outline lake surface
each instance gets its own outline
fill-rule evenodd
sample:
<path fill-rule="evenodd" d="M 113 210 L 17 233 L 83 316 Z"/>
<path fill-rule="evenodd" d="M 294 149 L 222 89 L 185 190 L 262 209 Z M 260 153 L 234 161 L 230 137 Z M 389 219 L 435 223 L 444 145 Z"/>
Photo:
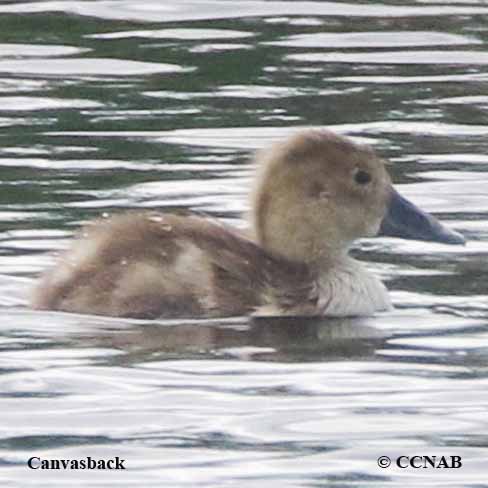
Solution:
<path fill-rule="evenodd" d="M 0 2 L 0 480 L 2 487 L 120 486 L 129 487 L 409 487 L 488 487 L 488 2 L 482 0 L 379 2 L 179 1 L 108 1 Z M 370 144 L 392 163 L 390 169 L 399 191 L 467 237 L 468 245 L 460 247 L 383 238 L 360 241 L 353 252 L 386 281 L 397 311 L 365 319 L 331 320 L 251 320 L 242 316 L 223 320 L 134 321 L 28 310 L 25 299 L 37 275 L 54 262 L 53 253 L 64 248 L 84 220 L 128 208 L 192 209 L 242 227 L 252 169 L 251 152 L 304 126 L 324 126 Z M 45 459 L 124 458 L 126 471 L 56 471 L 28 469 L 27 460 L 34 456 Z M 462 456 L 461 469 L 399 468 L 394 464 L 399 456 Z M 378 468 L 379 456 L 390 456 L 392 467 Z"/>

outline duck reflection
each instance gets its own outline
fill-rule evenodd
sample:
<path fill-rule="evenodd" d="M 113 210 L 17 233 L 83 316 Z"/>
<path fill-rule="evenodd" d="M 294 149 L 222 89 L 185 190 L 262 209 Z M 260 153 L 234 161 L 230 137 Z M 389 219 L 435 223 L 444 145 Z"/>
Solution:
<path fill-rule="evenodd" d="M 127 353 L 122 361 L 137 362 L 150 360 L 215 357 L 254 360 L 283 361 L 310 361 L 345 358 L 365 358 L 373 356 L 376 350 L 382 346 L 388 337 L 381 331 L 369 324 L 368 319 L 352 318 L 288 318 L 273 318 L 235 319 L 228 321 L 196 321 L 173 323 L 144 323 L 125 330 L 118 330 L 95 338 L 97 346 L 116 348 Z M 121 357 L 112 359 L 120 362 Z"/>

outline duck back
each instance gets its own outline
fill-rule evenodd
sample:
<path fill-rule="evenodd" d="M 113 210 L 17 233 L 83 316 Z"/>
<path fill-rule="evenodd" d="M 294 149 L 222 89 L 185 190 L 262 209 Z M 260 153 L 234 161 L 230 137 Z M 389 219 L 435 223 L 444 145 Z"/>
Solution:
<path fill-rule="evenodd" d="M 82 229 L 79 237 L 62 256 L 56 267 L 45 274 L 36 288 L 32 304 L 34 308 L 137 318 L 211 316 L 223 316 L 249 313 L 264 305 L 286 308 L 313 306 L 316 301 L 312 276 L 307 267 L 272 255 L 236 230 L 215 221 L 195 216 L 182 216 L 152 212 L 130 212 L 107 219 L 100 219 Z"/>

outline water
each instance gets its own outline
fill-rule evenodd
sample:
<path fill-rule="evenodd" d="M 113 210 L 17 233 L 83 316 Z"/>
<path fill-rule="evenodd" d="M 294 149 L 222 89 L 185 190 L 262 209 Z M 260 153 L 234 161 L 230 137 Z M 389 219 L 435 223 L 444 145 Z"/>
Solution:
<path fill-rule="evenodd" d="M 336 2 L 192 1 L 124 1 L 1 2 L 0 9 L 0 290 L 2 324 L 0 335 L 0 480 L 4 486 L 326 487 L 392 486 L 487 487 L 488 407 L 488 124 L 488 1 Z M 361 241 L 354 252 L 386 281 L 397 308 L 394 313 L 356 320 L 252 320 L 240 317 L 217 321 L 135 321 L 27 310 L 25 298 L 37 274 L 53 263 L 52 251 L 62 250 L 81 223 L 103 213 L 131 208 L 192 209 L 243 227 L 251 172 L 250 152 L 303 126 L 325 126 L 370 144 L 393 163 L 390 170 L 401 192 L 468 237 L 468 246 L 460 247 L 387 239 Z M 125 458 L 126 471 L 32 471 L 26 465 L 32 455 L 47 459 Z M 394 464 L 398 456 L 462 456 L 460 469 L 401 469 Z M 394 465 L 384 470 L 377 466 L 378 456 L 390 456 Z"/>

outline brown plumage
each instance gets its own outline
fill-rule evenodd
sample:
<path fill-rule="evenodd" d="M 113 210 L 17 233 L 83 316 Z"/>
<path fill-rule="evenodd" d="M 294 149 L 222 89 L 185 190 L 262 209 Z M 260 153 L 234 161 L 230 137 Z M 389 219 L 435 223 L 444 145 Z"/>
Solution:
<path fill-rule="evenodd" d="M 204 315 L 231 315 L 248 313 L 271 299 L 276 300 L 285 308 L 308 303 L 313 306 L 317 299 L 311 272 L 308 267 L 271 254 L 233 229 L 212 220 L 194 216 L 181 216 L 151 212 L 130 212 L 92 223 L 85 227 L 71 249 L 61 259 L 56 267 L 48 272 L 36 289 L 33 301 L 34 308 L 145 318 Z"/>
<path fill-rule="evenodd" d="M 84 228 L 69 250 L 63 253 L 56 266 L 42 277 L 34 293 L 32 304 L 34 308 L 131 317 L 226 316 L 253 312 L 270 315 L 324 315 L 337 316 L 370 314 L 391 307 L 384 286 L 359 263 L 348 256 L 348 248 L 355 238 L 376 235 L 394 193 L 382 160 L 370 149 L 327 131 L 306 130 L 257 154 L 258 171 L 251 203 L 251 229 L 248 238 L 237 230 L 213 220 L 191 215 L 186 217 L 155 212 L 131 212 L 96 221 Z M 423 224 L 422 233 L 434 229 L 443 239 L 460 240 L 460 236 L 448 231 L 430 216 L 426 219 L 412 219 Z M 403 228 L 396 221 L 390 226 L 397 236 Z M 408 203 L 407 211 L 415 214 L 416 208 Z"/>

